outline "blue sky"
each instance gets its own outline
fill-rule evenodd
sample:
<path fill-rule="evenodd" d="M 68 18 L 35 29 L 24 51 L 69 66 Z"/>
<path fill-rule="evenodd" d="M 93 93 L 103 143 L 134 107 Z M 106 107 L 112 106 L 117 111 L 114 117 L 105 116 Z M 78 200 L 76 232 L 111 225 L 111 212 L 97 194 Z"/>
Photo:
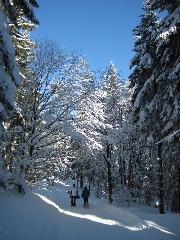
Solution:
<path fill-rule="evenodd" d="M 111 60 L 116 65 L 123 78 L 128 76 L 129 72 L 129 62 L 133 55 L 132 48 L 133 50 L 134 41 L 132 33 L 132 29 L 139 23 L 139 17 L 142 12 L 141 8 L 144 0 L 52 0 L 44 0 L 42 1 L 38 0 L 40 7 L 36 12 L 40 25 L 31 35 L 34 39 L 42 38 L 46 38 L 58 41 L 65 50 L 70 51 L 76 50 L 86 56 L 90 64 L 91 69 L 101 68 L 105 68 Z"/>

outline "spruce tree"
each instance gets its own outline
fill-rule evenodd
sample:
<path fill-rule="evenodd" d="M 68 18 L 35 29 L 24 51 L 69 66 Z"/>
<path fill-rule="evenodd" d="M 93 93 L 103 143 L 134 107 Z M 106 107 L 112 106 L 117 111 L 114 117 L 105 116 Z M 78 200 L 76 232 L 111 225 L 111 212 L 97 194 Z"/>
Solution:
<path fill-rule="evenodd" d="M 22 43 L 25 39 L 23 33 L 24 27 L 22 27 L 22 22 L 29 21 L 29 25 L 32 24 L 37 24 L 38 22 L 34 15 L 32 7 L 38 7 L 37 1 L 26 1 L 28 0 L 16 1 L 2 0 L 0 3 L 1 10 L 0 13 L 0 33 L 1 37 L 0 39 L 1 43 L 0 56 L 1 66 L 0 91 L 0 125 L 0 133 L 2 141 L 0 144 L 1 146 L 1 159 L 0 168 L 6 168 L 6 164 L 3 159 L 6 154 L 7 157 L 7 151 L 4 155 L 4 144 L 8 142 L 5 139 L 5 133 L 3 127 L 3 123 L 5 123 L 7 117 L 10 117 L 14 109 L 14 101 L 15 97 L 16 89 L 20 82 L 20 78 L 19 67 L 21 74 L 23 68 L 25 74 L 25 64 L 22 64 L 27 61 L 27 48 L 24 49 L 24 54 L 22 49 L 26 46 Z M 1 181 L 4 182 L 3 178 L 3 171 L 0 177 L 1 177 Z M 21 52 L 17 48 L 18 44 L 21 48 Z M 20 45 L 18 42 L 18 38 L 21 43 Z M 16 119 L 17 121 L 17 115 L 12 122 Z"/>
<path fill-rule="evenodd" d="M 163 157 L 165 171 L 164 176 L 164 180 L 165 186 L 164 190 L 167 197 L 165 199 L 166 204 L 171 206 L 171 210 L 178 212 L 180 212 L 180 160 L 179 156 L 180 148 L 180 107 L 179 109 L 180 103 L 180 45 L 179 41 L 180 37 L 180 4 L 178 0 L 170 1 L 164 1 L 157 0 L 149 2 L 151 9 L 159 12 L 168 11 L 160 22 L 159 31 L 159 36 L 157 40 L 157 47 L 156 52 L 158 60 L 158 64 L 155 69 L 157 88 L 159 112 L 159 120 L 161 128 L 161 136 L 160 140 L 162 159 Z"/>
<path fill-rule="evenodd" d="M 131 64 L 136 67 L 130 77 L 131 83 L 134 90 L 133 100 L 135 109 L 134 116 L 135 121 L 138 122 L 142 135 L 141 142 L 142 145 L 149 145 L 152 152 L 156 152 L 155 159 L 157 157 L 159 182 L 158 186 L 159 190 L 160 206 L 160 213 L 164 213 L 164 204 L 170 205 L 168 202 L 170 198 L 165 196 L 172 195 L 170 196 L 176 195 L 174 202 L 179 202 L 178 197 L 179 199 L 179 177 L 178 179 L 179 165 L 178 155 L 179 149 L 179 123 L 180 116 L 178 104 L 179 106 L 179 51 L 180 53 L 178 40 L 179 38 L 179 6 L 178 1 L 162 1 L 158 0 L 152 1 L 150 0 L 145 2 L 145 13 L 142 17 L 140 25 L 135 30 L 135 35 L 138 29 L 138 37 L 135 43 L 135 51 L 137 52 Z M 161 21 L 157 22 L 157 18 L 154 13 L 154 11 L 163 11 L 166 10 L 167 12 Z M 143 29 L 140 29 L 148 18 L 150 19 L 149 23 L 145 24 Z M 167 173 L 172 170 L 172 177 Z M 176 168 L 176 173 L 174 174 L 172 169 Z M 168 186 L 171 181 L 171 191 Z M 154 18 L 149 18 L 150 14 Z M 172 178 L 177 180 L 173 182 Z"/>
<path fill-rule="evenodd" d="M 134 106 L 134 110 L 133 117 L 136 124 L 137 122 L 138 131 L 140 131 L 138 142 L 139 146 L 139 151 L 142 156 L 137 156 L 137 160 L 139 163 L 141 171 L 143 171 L 141 176 L 146 176 L 146 182 L 143 189 L 145 201 L 150 205 L 150 199 L 153 199 L 155 193 L 157 195 L 156 190 L 148 191 L 152 188 L 151 184 L 154 182 L 151 179 L 153 173 L 154 177 L 157 175 L 155 171 L 148 166 L 153 165 L 153 159 L 149 160 L 149 152 L 152 149 L 148 149 L 149 142 L 156 137 L 156 141 L 160 140 L 156 135 L 157 128 L 153 127 L 157 125 L 157 116 L 153 114 L 154 108 L 155 107 L 151 105 L 154 103 L 154 98 L 156 95 L 156 79 L 154 75 L 154 69 L 157 61 L 156 52 L 156 41 L 158 34 L 158 19 L 155 13 L 150 8 L 149 4 L 147 3 L 143 6 L 144 13 L 141 17 L 141 22 L 133 31 L 135 38 L 135 45 L 134 47 L 135 55 L 132 60 L 130 67 L 134 67 L 132 74 L 129 77 L 133 91 L 132 101 Z M 145 152 L 148 152 L 147 156 L 145 158 Z M 149 171 L 145 170 L 149 169 Z"/>

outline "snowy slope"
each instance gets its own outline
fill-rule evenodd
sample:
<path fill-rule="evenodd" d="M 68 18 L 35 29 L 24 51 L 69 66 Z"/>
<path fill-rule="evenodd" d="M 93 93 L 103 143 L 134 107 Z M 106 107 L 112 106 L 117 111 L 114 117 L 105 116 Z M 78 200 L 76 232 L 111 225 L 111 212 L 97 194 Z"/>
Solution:
<path fill-rule="evenodd" d="M 0 240 L 58 240 L 62 239 L 67 240 L 75 239 L 79 240 L 83 239 L 90 240 L 94 239 L 101 240 L 99 239 L 126 240 L 153 240 L 180 239 L 180 215 L 176 214 L 167 213 L 164 215 L 159 215 L 155 209 L 145 207 L 137 208 L 133 207 L 129 208 L 118 208 L 114 206 L 110 206 L 102 201 L 101 200 L 97 200 L 91 196 L 89 209 L 84 209 L 82 205 L 82 199 L 79 199 L 77 203 L 77 207 L 70 207 L 70 200 L 67 191 L 71 189 L 68 183 L 58 182 L 52 189 L 48 189 L 44 186 L 39 186 L 32 194 L 30 193 L 22 197 L 15 195 L 8 195 L 4 193 L 0 193 Z"/>

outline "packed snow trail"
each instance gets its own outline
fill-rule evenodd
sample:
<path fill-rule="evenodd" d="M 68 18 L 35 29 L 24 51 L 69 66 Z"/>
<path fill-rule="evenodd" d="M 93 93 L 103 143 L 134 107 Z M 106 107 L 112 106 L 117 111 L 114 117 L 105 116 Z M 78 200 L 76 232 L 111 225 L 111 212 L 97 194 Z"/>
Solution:
<path fill-rule="evenodd" d="M 82 199 L 77 200 L 77 207 L 70 207 L 70 199 L 67 191 L 71 188 L 69 184 L 62 182 L 60 182 L 50 189 L 40 186 L 35 190 L 33 194 L 28 194 L 22 197 L 14 195 L 0 194 L 0 240 L 58 240 L 62 239 L 67 240 L 93 240 L 111 240 L 157 240 L 180 239 L 180 215 L 168 213 L 164 215 L 159 215 L 156 209 L 145 207 L 138 208 L 132 207 L 128 208 L 124 207 L 122 208 L 108 205 L 101 200 L 97 200 L 91 196 L 90 201 L 90 209 L 84 208 Z"/>

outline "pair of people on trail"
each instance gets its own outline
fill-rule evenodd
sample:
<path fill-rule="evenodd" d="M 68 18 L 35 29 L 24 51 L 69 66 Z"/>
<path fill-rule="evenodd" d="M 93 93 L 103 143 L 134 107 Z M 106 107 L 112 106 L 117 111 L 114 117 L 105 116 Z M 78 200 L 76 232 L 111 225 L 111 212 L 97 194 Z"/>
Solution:
<path fill-rule="evenodd" d="M 76 199 L 79 198 L 78 192 L 75 187 L 75 184 L 73 184 L 73 187 L 71 191 L 70 190 L 71 204 L 72 206 L 76 206 Z M 90 192 L 86 186 L 85 186 L 82 192 L 81 198 L 82 197 L 84 201 L 84 206 L 88 206 L 89 202 L 88 204 L 88 200 L 90 193 Z"/>

